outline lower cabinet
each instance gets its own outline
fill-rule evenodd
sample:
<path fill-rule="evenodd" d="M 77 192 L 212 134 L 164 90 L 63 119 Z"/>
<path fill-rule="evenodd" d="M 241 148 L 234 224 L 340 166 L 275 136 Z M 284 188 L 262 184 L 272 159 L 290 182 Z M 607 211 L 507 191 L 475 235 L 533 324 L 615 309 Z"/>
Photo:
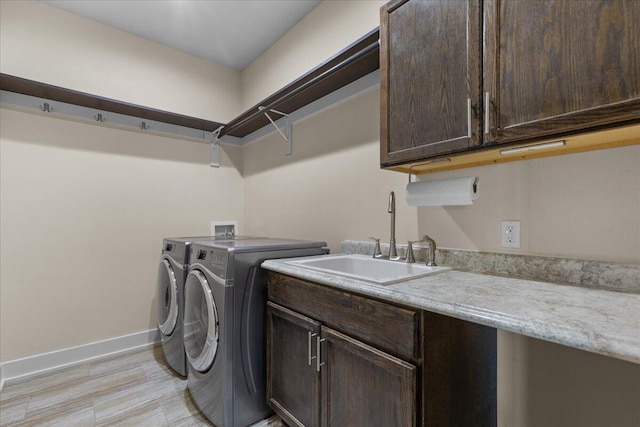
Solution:
<path fill-rule="evenodd" d="M 306 426 L 311 427 L 320 425 L 320 389 L 319 374 L 315 368 L 314 360 L 311 355 L 314 342 L 313 337 L 320 333 L 320 323 L 292 311 L 268 302 L 266 311 L 267 319 L 267 402 L 283 419 L 290 426 Z"/>
<path fill-rule="evenodd" d="M 416 426 L 416 370 L 415 366 L 325 326 L 314 320 L 270 302 L 267 307 L 268 349 L 268 384 L 267 397 L 270 404 L 288 425 L 313 426 Z"/>
<path fill-rule="evenodd" d="M 267 316 L 267 401 L 288 426 L 379 426 L 384 427 L 465 425 L 496 426 L 496 333 L 495 329 L 436 314 L 388 303 L 368 297 L 276 273 L 269 273 Z"/>
<path fill-rule="evenodd" d="M 326 365 L 321 365 L 322 403 L 323 425 L 336 426 L 416 426 L 416 367 L 411 364 L 383 352 L 329 328 L 323 326 L 320 339 L 325 345 L 318 354 Z"/>

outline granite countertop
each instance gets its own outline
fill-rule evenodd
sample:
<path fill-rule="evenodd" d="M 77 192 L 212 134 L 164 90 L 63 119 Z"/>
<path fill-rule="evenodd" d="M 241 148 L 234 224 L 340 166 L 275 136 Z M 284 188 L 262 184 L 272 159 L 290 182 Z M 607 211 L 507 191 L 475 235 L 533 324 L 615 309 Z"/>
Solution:
<path fill-rule="evenodd" d="M 262 263 L 263 268 L 303 279 L 405 305 L 540 339 L 640 364 L 640 294 L 619 292 L 494 275 L 453 270 L 386 286 L 311 270 L 286 263 L 286 260 L 269 260 Z"/>

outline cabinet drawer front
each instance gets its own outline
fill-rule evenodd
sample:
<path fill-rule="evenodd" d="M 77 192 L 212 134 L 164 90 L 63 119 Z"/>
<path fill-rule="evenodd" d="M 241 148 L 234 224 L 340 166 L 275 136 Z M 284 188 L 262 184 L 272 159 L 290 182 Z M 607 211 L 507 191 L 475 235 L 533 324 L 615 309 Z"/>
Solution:
<path fill-rule="evenodd" d="M 419 339 L 420 311 L 400 307 L 314 283 L 274 273 L 269 273 L 269 300 L 317 320 L 326 325 L 395 356 L 414 362 L 419 358 Z"/>

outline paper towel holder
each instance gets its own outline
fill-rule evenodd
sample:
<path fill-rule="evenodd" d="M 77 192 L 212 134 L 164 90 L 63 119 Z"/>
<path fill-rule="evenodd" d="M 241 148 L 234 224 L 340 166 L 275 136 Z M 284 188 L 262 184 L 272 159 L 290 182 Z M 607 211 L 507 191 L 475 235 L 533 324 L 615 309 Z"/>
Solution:
<path fill-rule="evenodd" d="M 406 200 L 408 205 L 413 206 L 447 206 L 472 205 L 477 196 L 477 185 L 479 180 L 477 176 L 464 176 L 444 179 L 423 181 L 409 182 L 406 188 Z"/>
<path fill-rule="evenodd" d="M 414 167 L 431 164 L 438 163 L 447 163 L 451 162 L 451 158 L 446 158 L 442 159 L 439 159 L 422 163 L 415 164 L 409 167 L 409 175 L 408 180 L 410 184 L 411 182 L 412 170 Z M 478 176 L 477 178 L 476 176 L 473 185 L 473 193 L 476 194 L 477 192 L 477 187 L 479 180 Z"/>
<path fill-rule="evenodd" d="M 413 172 L 412 171 L 413 168 L 416 167 L 435 164 L 446 163 L 451 163 L 451 158 L 439 158 L 441 159 L 436 159 L 427 161 L 425 162 L 414 164 L 409 167 L 409 183 L 411 183 L 411 176 Z"/>
<path fill-rule="evenodd" d="M 444 163 L 449 163 L 451 162 L 451 158 L 444 158 L 442 159 L 438 159 L 416 164 L 411 165 L 409 168 L 409 172 L 408 179 L 409 183 L 411 183 L 412 169 L 415 167 L 427 165 L 431 164 Z M 473 186 L 473 190 L 475 194 L 477 191 L 477 186 L 479 179 L 480 178 L 476 177 Z"/>

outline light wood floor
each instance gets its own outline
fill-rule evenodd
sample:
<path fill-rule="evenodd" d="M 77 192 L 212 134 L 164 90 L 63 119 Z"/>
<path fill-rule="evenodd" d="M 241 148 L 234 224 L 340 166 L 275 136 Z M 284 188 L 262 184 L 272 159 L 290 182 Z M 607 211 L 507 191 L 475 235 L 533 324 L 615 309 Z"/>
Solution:
<path fill-rule="evenodd" d="M 0 426 L 59 426 L 63 427 L 80 426 L 172 426 L 212 426 L 194 405 L 186 385 L 186 380 L 178 376 L 165 364 L 161 347 L 156 346 L 86 363 L 52 373 L 6 384 L 0 392 Z M 278 417 L 274 416 L 251 427 L 284 427 Z"/>

